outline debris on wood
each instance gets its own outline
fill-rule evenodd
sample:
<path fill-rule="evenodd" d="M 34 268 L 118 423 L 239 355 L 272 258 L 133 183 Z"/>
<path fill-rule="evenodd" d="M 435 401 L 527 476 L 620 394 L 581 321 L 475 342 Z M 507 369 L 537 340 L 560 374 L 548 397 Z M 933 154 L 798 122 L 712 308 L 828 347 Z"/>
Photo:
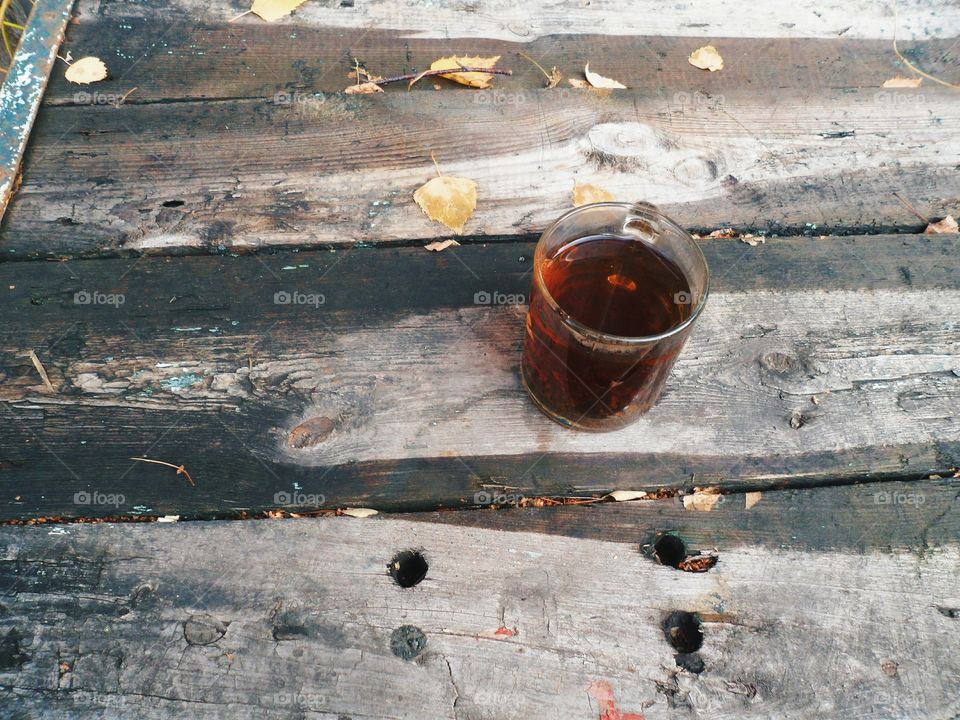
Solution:
<path fill-rule="evenodd" d="M 683 495 L 683 504 L 685 510 L 711 511 L 722 499 L 719 488 L 714 487 L 712 488 L 695 488 L 693 494 Z"/>
<path fill-rule="evenodd" d="M 696 573 L 700 573 L 705 572 L 717 564 L 719 556 L 711 554 L 703 554 L 689 557 L 679 562 L 676 567 L 682 571 Z"/>
<path fill-rule="evenodd" d="M 921 86 L 923 80 L 921 77 L 911 78 L 897 76 L 886 80 L 881 87 L 887 89 L 892 88 L 917 88 Z"/>
<path fill-rule="evenodd" d="M 375 82 L 369 81 L 363 83 L 352 85 L 346 88 L 344 92 L 347 94 L 366 94 L 381 93 L 385 91 Z"/>
<path fill-rule="evenodd" d="M 745 493 L 745 509 L 749 509 L 756 505 L 761 500 L 762 496 L 762 491 L 753 491 Z"/>
<path fill-rule="evenodd" d="M 591 87 L 589 83 L 585 80 L 577 78 L 569 78 L 568 83 L 573 87 L 578 89 L 582 89 Z"/>
<path fill-rule="evenodd" d="M 605 77 L 589 70 L 589 63 L 586 63 L 584 71 L 587 81 L 593 88 L 610 89 L 626 89 L 626 86 L 619 82 L 610 78 Z"/>
<path fill-rule="evenodd" d="M 378 514 L 377 510 L 369 508 L 345 508 L 338 511 L 338 515 L 342 515 L 357 518 L 367 518 Z"/>
<path fill-rule="evenodd" d="M 519 52 L 518 54 L 526 59 L 538 68 L 545 77 L 547 82 L 545 87 L 548 89 L 552 89 L 556 87 L 564 77 L 558 70 L 556 66 L 553 66 L 550 72 L 549 72 L 535 60 L 527 54 L 523 52 Z"/>
<path fill-rule="evenodd" d="M 27 356 L 31 361 L 41 378 L 47 389 L 51 392 L 55 392 L 55 389 L 52 384 L 44 367 L 35 351 L 31 349 L 28 351 Z"/>
<path fill-rule="evenodd" d="M 71 63 L 66 70 L 64 76 L 67 81 L 78 84 L 88 84 L 104 80 L 108 74 L 107 67 L 98 57 L 88 56 L 79 59 Z"/>
<path fill-rule="evenodd" d="M 958 233 L 958 224 L 952 215 L 948 215 L 939 221 L 929 223 L 924 232 L 924 234 L 941 234 Z"/>
<path fill-rule="evenodd" d="M 188 471 L 186 470 L 184 465 L 178 465 L 164 461 L 140 457 L 132 457 L 129 459 L 136 461 L 161 465 L 175 469 L 177 475 L 185 475 L 191 486 L 196 486 Z"/>
<path fill-rule="evenodd" d="M 445 70 L 455 70 L 467 68 L 493 68 L 501 55 L 489 57 L 482 57 L 452 56 L 441 58 L 433 62 L 430 67 L 430 71 Z M 458 72 L 440 73 L 441 77 L 472 87 L 482 89 L 489 88 L 493 75 L 486 72 L 465 71 L 467 72 Z"/>
<path fill-rule="evenodd" d="M 714 46 L 708 45 L 699 48 L 691 53 L 687 61 L 695 67 L 713 72 L 721 70 L 724 66 L 722 57 Z"/>
<path fill-rule="evenodd" d="M 608 191 L 598 186 L 587 183 L 576 183 L 573 192 L 573 203 L 574 207 L 579 207 L 583 205 L 598 202 L 607 202 L 616 200 L 614 195 Z"/>
<path fill-rule="evenodd" d="M 248 14 L 252 13 L 257 15 L 267 22 L 273 22 L 289 14 L 305 2 L 305 0 L 254 0 L 251 9 L 240 14 L 229 21 L 232 22 Z"/>
<path fill-rule="evenodd" d="M 181 515 L 165 515 L 157 518 L 157 523 L 175 523 L 179 521 Z"/>
<path fill-rule="evenodd" d="M 416 190 L 414 194 L 414 199 L 423 212 L 431 219 L 441 223 L 458 235 L 462 235 L 466 221 L 470 218 L 476 206 L 477 194 L 477 186 L 474 181 L 466 178 L 442 175 L 434 159 L 438 177 L 432 179 Z"/>
<path fill-rule="evenodd" d="M 618 502 L 630 501 L 648 497 L 648 493 L 644 491 L 617 490 L 612 492 L 605 496 L 606 498 L 610 498 Z"/>
<path fill-rule="evenodd" d="M 496 636 L 511 637 L 517 635 L 517 631 L 514 629 L 510 629 L 502 625 L 494 632 L 495 637 Z"/>
<path fill-rule="evenodd" d="M 456 240 L 450 239 L 440 241 L 435 241 L 423 246 L 426 250 L 434 252 L 440 252 L 452 246 L 459 246 L 460 244 Z"/>
<path fill-rule="evenodd" d="M 752 247 L 756 247 L 757 245 L 765 243 L 766 238 L 762 236 L 758 236 L 750 233 L 746 233 L 739 238 L 741 242 L 744 242 Z"/>

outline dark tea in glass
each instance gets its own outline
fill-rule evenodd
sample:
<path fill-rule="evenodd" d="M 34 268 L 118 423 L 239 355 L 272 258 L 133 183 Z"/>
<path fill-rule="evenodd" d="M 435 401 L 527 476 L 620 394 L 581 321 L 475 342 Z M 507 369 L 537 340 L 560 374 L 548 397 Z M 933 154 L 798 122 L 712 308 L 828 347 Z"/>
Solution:
<path fill-rule="evenodd" d="M 709 273 L 702 254 L 691 236 L 649 204 L 600 203 L 582 206 L 564 215 L 543 234 L 537 246 L 521 369 L 523 383 L 536 404 L 548 415 L 564 425 L 591 430 L 612 430 L 628 425 L 657 401 L 669 372 L 704 304 L 708 291 Z"/>

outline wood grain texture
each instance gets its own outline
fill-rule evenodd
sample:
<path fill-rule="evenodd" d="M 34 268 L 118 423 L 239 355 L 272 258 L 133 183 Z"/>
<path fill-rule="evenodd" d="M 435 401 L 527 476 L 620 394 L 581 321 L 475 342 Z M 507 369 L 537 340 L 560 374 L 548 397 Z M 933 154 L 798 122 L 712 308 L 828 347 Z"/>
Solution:
<path fill-rule="evenodd" d="M 960 104 L 949 88 L 929 88 L 920 101 L 881 103 L 877 90 L 829 91 L 771 102 L 754 94 L 725 97 L 723 104 L 682 104 L 636 90 L 600 97 L 589 91 L 531 91 L 523 104 L 479 103 L 480 94 L 454 93 L 327 96 L 313 104 L 278 105 L 269 100 L 45 108 L 36 124 L 22 187 L 6 212 L 0 245 L 5 257 L 117 253 L 235 250 L 284 245 L 306 247 L 398 242 L 449 235 L 445 227 L 428 219 L 412 201 L 413 191 L 436 174 L 429 157 L 434 152 L 444 173 L 469 177 L 478 183 L 478 208 L 466 227 L 467 236 L 482 238 L 539 232 L 570 206 L 574 182 L 593 182 L 625 200 L 645 199 L 659 204 L 687 228 L 708 229 L 725 226 L 783 234 L 874 233 L 889 229 L 922 229 L 923 224 L 892 195 L 897 190 L 931 218 L 954 212 L 960 188 L 948 127 L 960 121 Z"/>
<path fill-rule="evenodd" d="M 616 543 L 383 519 L 332 518 L 281 521 L 7 528 L 0 530 L 0 580 L 4 587 L 3 643 L 0 689 L 3 705 L 38 718 L 80 715 L 102 717 L 383 718 L 597 718 L 612 706 L 597 700 L 608 686 L 618 712 L 640 714 L 648 720 L 683 717 L 742 718 L 953 718 L 958 709 L 960 666 L 953 644 L 960 556 L 954 543 L 917 551 L 811 552 L 757 547 L 719 548 L 721 561 L 707 573 L 684 573 L 643 556 L 633 542 Z M 681 669 L 661 625 L 676 610 L 698 613 L 703 621 L 703 648 L 682 662 L 704 664 L 700 674 Z M 411 589 L 398 588 L 386 571 L 394 552 L 411 547 L 421 549 L 430 564 L 424 581 Z M 404 625 L 419 629 L 427 643 L 415 658 L 406 662 L 392 651 L 392 634 Z M 897 510 L 889 506 L 876 522 L 901 523 Z"/>
<path fill-rule="evenodd" d="M 957 240 L 951 237 L 783 240 L 753 248 L 732 240 L 703 243 L 715 277 L 714 293 L 655 410 L 629 429 L 602 435 L 569 432 L 543 418 L 526 399 L 516 377 L 524 306 L 476 303 L 477 293 L 516 297 L 528 292 L 530 245 L 467 246 L 433 254 L 417 248 L 223 257 L 146 258 L 0 265 L 7 323 L 0 338 L 3 414 L 0 466 L 6 517 L 54 515 L 168 514 L 227 515 L 278 507 L 282 493 L 304 494 L 306 507 L 368 505 L 382 509 L 423 509 L 475 503 L 475 494 L 492 488 L 529 495 L 571 495 L 714 484 L 730 488 L 814 484 L 870 478 L 918 478 L 956 466 L 960 457 L 958 349 L 953 319 L 960 307 L 958 280 L 949 270 Z M 184 464 L 198 481 L 195 489 L 167 468 L 141 465 L 128 458 L 143 455 Z M 75 493 L 93 491 L 126 498 L 114 508 L 74 502 Z M 56 393 L 48 393 L 26 353 L 32 347 L 43 362 Z"/>
<path fill-rule="evenodd" d="M 449 0 L 428 3 L 402 3 L 380 0 L 344 4 L 341 0 L 308 3 L 277 23 L 287 27 L 324 26 L 363 31 L 373 28 L 400 29 L 408 37 L 456 38 L 478 37 L 525 41 L 552 34 L 603 33 L 613 35 L 682 35 L 700 38 L 740 37 L 893 38 L 895 26 L 898 39 L 960 36 L 960 12 L 950 0 L 898 0 L 896 25 L 892 6 L 864 0 L 802 0 L 785 5 L 774 0 L 752 3 L 748 14 L 733 0 L 724 0 L 707 4 L 674 4 L 667 11 L 657 1 L 600 0 L 586 4 L 570 0 L 553 0 L 544 3 L 518 4 L 497 0 L 476 0 L 466 3 Z M 240 0 L 218 0 L 202 3 L 191 0 L 166 0 L 162 3 L 145 3 L 134 0 L 84 0 L 78 5 L 82 17 L 165 17 L 170 25 L 184 19 L 226 22 L 250 6 Z M 243 24 L 264 25 L 258 18 L 249 16 L 236 21 Z"/>
<path fill-rule="evenodd" d="M 636 543 L 650 556 L 657 540 L 667 533 L 682 539 L 689 554 L 718 548 L 721 559 L 730 549 L 753 546 L 796 551 L 850 551 L 854 552 L 914 550 L 958 543 L 960 535 L 960 480 L 950 476 L 941 479 L 906 482 L 887 482 L 767 491 L 748 496 L 743 493 L 726 494 L 707 512 L 685 509 L 682 496 L 625 502 L 606 502 L 588 505 L 523 505 L 507 491 L 490 492 L 491 498 L 502 502 L 483 509 L 396 514 L 397 518 L 513 532 L 529 532 L 622 543 Z"/>
<path fill-rule="evenodd" d="M 207 24 L 192 17 L 172 24 L 167 15 L 138 18 L 113 15 L 85 20 L 70 27 L 65 47 L 109 59 L 111 77 L 91 87 L 75 86 L 56 73 L 44 98 L 45 104 L 110 104 L 135 87 L 124 103 L 263 98 L 309 103 L 315 93 L 341 92 L 355 81 L 349 76 L 357 63 L 377 75 L 388 77 L 423 71 L 436 59 L 453 54 L 502 57 L 498 65 L 514 73 L 494 79 L 495 92 L 478 97 L 499 104 L 528 100 L 515 94 L 544 87 L 544 75 L 522 52 L 547 69 L 555 67 L 565 76 L 559 89 L 569 89 L 568 78 L 583 78 L 584 64 L 648 95 L 687 98 L 688 103 L 715 103 L 717 97 L 750 91 L 763 98 L 806 96 L 813 90 L 880 89 L 885 80 L 906 73 L 889 40 L 819 39 L 795 35 L 775 38 L 729 37 L 714 40 L 726 62 L 722 72 L 707 73 L 687 63 L 690 53 L 706 41 L 696 37 L 641 35 L 564 34 L 544 36 L 529 41 L 490 39 L 475 34 L 454 40 L 410 37 L 403 32 L 379 27 L 347 32 L 335 26 L 290 25 L 257 23 Z M 951 62 L 954 37 L 900 43 L 900 48 L 916 64 L 948 81 L 960 82 L 960 69 Z M 413 85 L 414 93 L 469 94 L 473 91 L 436 78 Z M 391 86 L 390 92 L 407 92 L 406 82 Z"/>

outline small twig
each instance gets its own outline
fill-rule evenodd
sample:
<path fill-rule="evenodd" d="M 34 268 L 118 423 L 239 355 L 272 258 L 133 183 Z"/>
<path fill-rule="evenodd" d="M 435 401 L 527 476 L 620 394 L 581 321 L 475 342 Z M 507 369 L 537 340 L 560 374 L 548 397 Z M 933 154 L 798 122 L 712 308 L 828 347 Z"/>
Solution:
<path fill-rule="evenodd" d="M 948 82 L 932 75 L 915 66 L 912 62 L 903 55 L 898 48 L 897 41 L 897 27 L 898 23 L 897 6 L 897 0 L 893 0 L 894 27 L 893 38 L 893 49 L 897 57 L 909 68 L 923 77 L 949 88 L 960 89 L 960 85 Z"/>
<path fill-rule="evenodd" d="M 462 66 L 457 69 L 452 68 L 431 70 L 424 71 L 420 73 L 411 73 L 388 78 L 374 79 L 369 81 L 378 85 L 411 80 L 430 76 L 469 73 L 483 73 L 495 75 L 513 75 L 512 70 L 496 68 L 486 68 L 464 67 Z"/>
<path fill-rule="evenodd" d="M 557 86 L 562 79 L 562 75 L 554 66 L 552 72 L 547 72 L 543 66 L 525 52 L 520 51 L 518 54 L 536 66 L 545 77 L 548 83 L 548 88 L 553 88 Z"/>
<path fill-rule="evenodd" d="M 184 465 L 177 465 L 167 462 L 153 459 L 137 457 L 130 457 L 131 460 L 156 464 L 161 465 L 175 469 L 178 475 L 182 474 L 185 475 L 191 486 L 196 486 L 188 471 L 186 470 Z"/>
<path fill-rule="evenodd" d="M 133 87 L 118 98 L 114 103 L 114 107 L 118 109 L 122 105 L 124 104 L 129 95 L 138 90 L 138 87 Z"/>
<path fill-rule="evenodd" d="M 911 203 L 901 196 L 898 192 L 894 191 L 893 194 L 901 203 L 915 215 L 926 224 L 930 224 L 930 219 L 921 214 Z"/>
<path fill-rule="evenodd" d="M 34 350 L 30 349 L 27 355 L 38 372 L 45 385 L 50 392 L 56 392 L 47 374 L 43 365 Z"/>
<path fill-rule="evenodd" d="M 442 177 L 442 173 L 440 171 L 439 166 L 435 158 L 434 153 L 431 149 L 430 155 L 431 159 L 433 162 L 435 166 L 438 177 Z"/>

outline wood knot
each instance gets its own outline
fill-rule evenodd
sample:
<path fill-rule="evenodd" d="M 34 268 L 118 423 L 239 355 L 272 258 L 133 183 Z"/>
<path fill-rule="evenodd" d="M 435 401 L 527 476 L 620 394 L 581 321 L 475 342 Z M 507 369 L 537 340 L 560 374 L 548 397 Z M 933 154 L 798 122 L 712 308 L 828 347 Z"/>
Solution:
<path fill-rule="evenodd" d="M 229 623 L 223 622 L 208 614 L 190 616 L 184 623 L 183 632 L 185 641 L 190 645 L 209 645 L 216 642 L 225 635 Z"/>
<path fill-rule="evenodd" d="M 800 366 L 799 361 L 793 357 L 785 353 L 777 351 L 773 351 L 765 354 L 760 359 L 760 364 L 767 370 L 780 374 L 785 374 L 792 373 L 798 370 Z"/>
<path fill-rule="evenodd" d="M 301 449 L 312 447 L 324 441 L 334 430 L 337 423 L 329 417 L 317 416 L 308 419 L 298 425 L 291 430 L 288 437 L 288 446 L 292 448 Z"/>

